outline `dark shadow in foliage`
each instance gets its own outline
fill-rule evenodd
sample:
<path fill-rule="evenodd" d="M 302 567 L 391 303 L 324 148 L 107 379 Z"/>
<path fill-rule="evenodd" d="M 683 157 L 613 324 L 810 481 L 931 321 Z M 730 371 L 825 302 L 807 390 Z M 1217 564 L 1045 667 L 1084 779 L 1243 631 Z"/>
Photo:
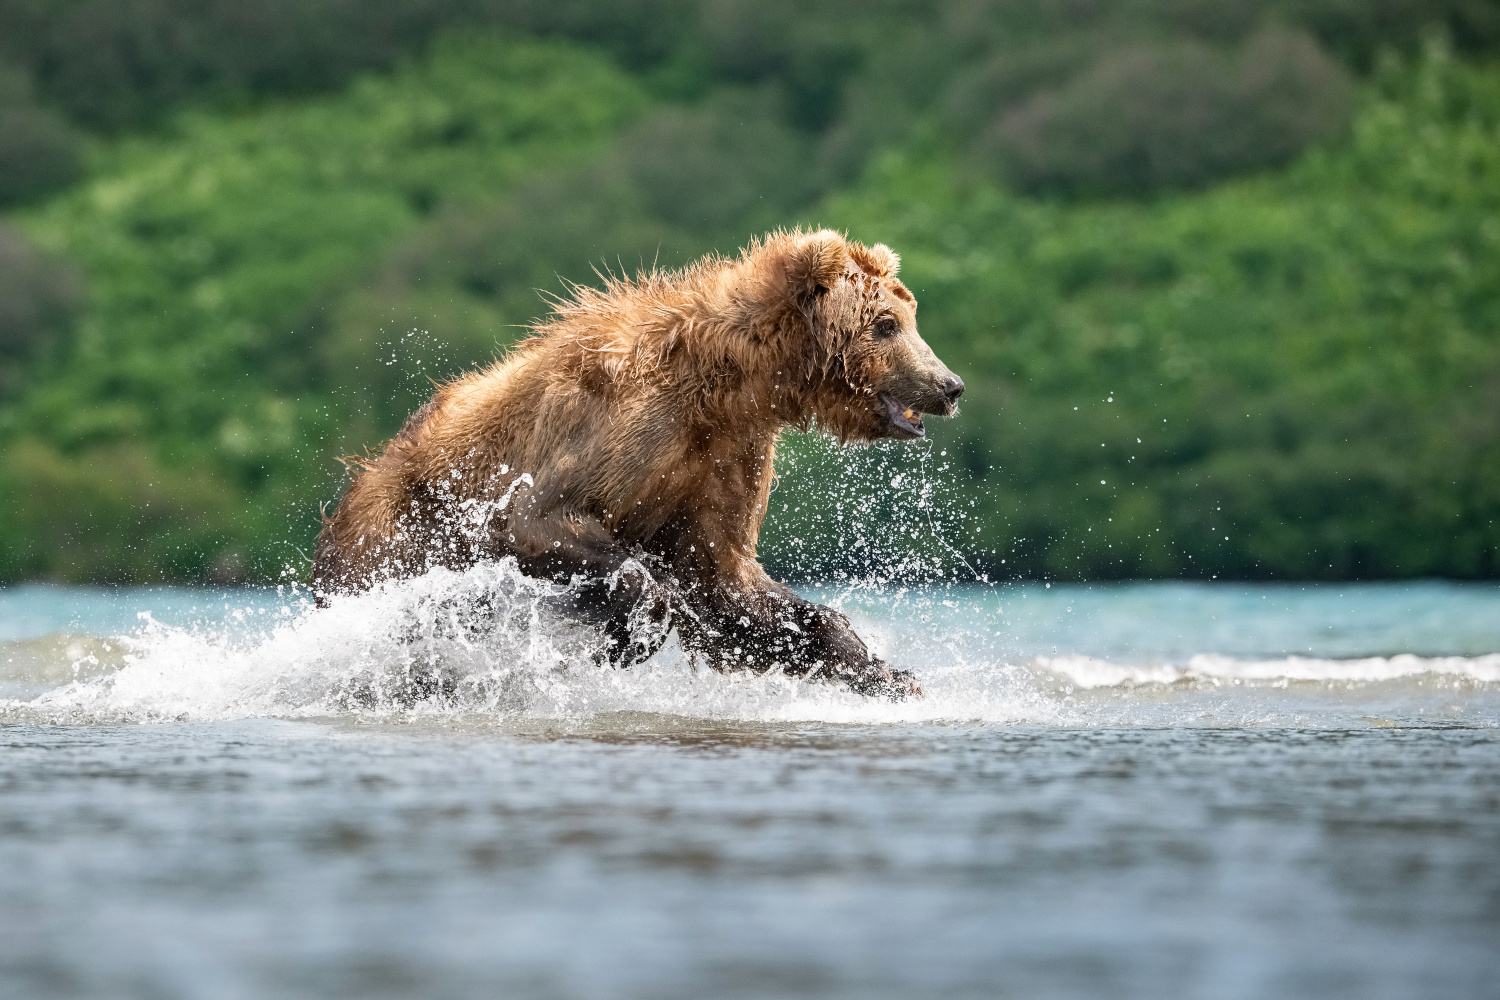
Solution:
<path fill-rule="evenodd" d="M 776 83 L 784 91 L 784 116 L 795 125 L 812 130 L 826 127 L 839 114 L 843 82 L 864 62 L 871 49 L 871 29 L 894 28 L 893 21 L 907 20 L 896 7 L 880 4 L 853 6 L 845 3 L 803 2 L 796 0 L 706 0 L 700 6 L 697 36 L 713 75 L 724 80 L 752 84 Z M 896 44 L 896 38 L 887 34 L 886 42 Z"/>
<path fill-rule="evenodd" d="M 340 85 L 356 72 L 387 66 L 425 41 L 456 5 L 447 0 L 164 0 L 77 0 L 60 4 L 28 26 L 32 36 L 22 44 L 42 91 L 89 127 L 113 131 L 152 123 L 165 112 L 190 101 L 244 99 L 267 94 L 308 92 Z"/>
<path fill-rule="evenodd" d="M 78 177 L 81 169 L 82 144 L 80 136 L 65 119 L 36 103 L 29 80 L 19 69 L 0 61 L 0 208 L 36 199 L 68 185 Z"/>
<path fill-rule="evenodd" d="M 900 44 L 874 44 L 874 55 L 863 57 L 861 68 L 841 84 L 839 114 L 818 137 L 818 163 L 833 182 L 854 180 L 874 154 L 903 145 L 927 123 L 932 108 L 938 103 L 955 66 L 950 40 L 944 36 L 939 26 L 923 21 L 893 32 Z"/>
<path fill-rule="evenodd" d="M 1382 52 L 1394 49 L 1413 55 L 1433 32 L 1442 35 L 1461 53 L 1493 52 L 1500 43 L 1500 4 L 1493 0 L 1279 0 L 1271 9 L 1284 20 L 1306 28 L 1357 71 L 1368 71 Z M 1212 3 L 1216 0 L 1190 0 L 1197 3 Z"/>
<path fill-rule="evenodd" d="M 1059 38 L 1090 36 L 1118 45 L 1177 37 L 1225 45 L 1239 42 L 1270 22 L 1307 31 L 1360 72 L 1370 68 L 1381 51 L 1393 48 L 1414 55 L 1434 30 L 1447 36 L 1460 53 L 1492 52 L 1500 43 L 1500 4 L 1492 0 L 942 0 L 923 10 L 908 6 L 904 16 L 940 21 L 951 41 L 951 50 L 960 62 L 1001 51 L 1021 53 Z"/>
<path fill-rule="evenodd" d="M 600 46 L 632 70 L 647 71 L 679 93 L 700 94 L 720 82 L 774 85 L 784 97 L 784 117 L 800 127 L 819 131 L 839 123 L 851 81 L 866 89 L 908 61 L 909 49 L 923 50 L 919 87 L 942 82 L 956 71 L 1027 60 L 1028 54 L 1084 39 L 1105 48 L 1179 37 L 1233 45 L 1269 19 L 1308 30 L 1352 66 L 1364 71 L 1385 46 L 1413 50 L 1432 29 L 1446 33 L 1461 52 L 1492 51 L 1500 41 L 1500 5 L 1493 0 L 1021 0 L 875 0 L 857 5 L 841 0 L 307 0 L 0 0 L 0 55 L 21 64 L 38 82 L 44 95 L 78 122 L 110 131 L 153 123 L 182 104 L 305 93 L 339 87 L 357 73 L 388 68 L 446 27 L 506 28 Z"/>
<path fill-rule="evenodd" d="M 14 396 L 20 385 L 24 368 L 46 346 L 60 342 L 70 329 L 82 299 L 82 282 L 72 268 L 34 248 L 15 230 L 0 223 L 0 402 Z"/>
<path fill-rule="evenodd" d="M 496 0 L 454 0 L 454 4 L 474 23 L 507 26 L 539 35 L 567 38 L 603 48 L 628 69 L 648 70 L 677 55 L 692 31 L 701 0 Z"/>
<path fill-rule="evenodd" d="M 1000 50 L 957 73 L 941 102 L 941 110 L 947 123 L 962 135 L 978 135 L 1000 115 L 1024 102 L 1039 92 L 1064 86 L 1098 59 L 1103 48 L 1097 36 L 1069 35 L 1058 38 L 1042 40 L 1021 50 Z"/>
<path fill-rule="evenodd" d="M 1199 187 L 1213 180 L 1283 164 L 1311 144 L 1332 137 L 1345 127 L 1352 107 L 1352 86 L 1346 74 L 1305 35 L 1272 29 L 1254 36 L 1238 53 L 1225 53 L 1198 43 L 1184 42 L 1132 48 L 1111 55 L 1067 85 L 1043 93 L 1004 114 L 981 141 L 980 156 L 1022 190 L 1083 195 L 1139 195 L 1167 189 Z"/>
<path fill-rule="evenodd" d="M 1450 39 L 1459 52 L 1493 52 L 1500 44 L 1500 2 L 1485 0 L 1145 0 L 1062 2 L 1057 0 L 953 0 L 934 13 L 942 59 L 929 61 L 931 76 L 946 79 L 942 99 L 935 103 L 950 134 L 962 142 L 984 135 L 981 146 L 991 167 L 1008 152 L 1018 173 L 1044 175 L 1049 189 L 1081 187 L 1098 172 L 1055 170 L 1049 164 L 1089 152 L 1093 133 L 1121 145 L 1121 133 L 1153 128 L 1131 116 L 1168 119 L 1156 144 L 1169 144 L 1183 138 L 1169 133 L 1170 117 L 1202 114 L 1204 105 L 1251 103 L 1253 112 L 1275 111 L 1269 130 L 1299 101 L 1276 92 L 1306 87 L 1331 75 L 1305 47 L 1282 40 L 1281 50 L 1254 53 L 1280 75 L 1280 81 L 1259 80 L 1263 93 L 1229 55 L 1272 26 L 1306 34 L 1356 72 L 1367 72 L 1383 50 L 1415 54 L 1432 34 Z M 1282 121 L 1288 135 L 1306 144 L 1297 121 Z M 1308 114 L 1330 110 L 1316 94 Z M 1270 150 L 1280 155 L 1287 142 L 1274 136 Z M 856 94 L 871 69 L 849 84 Z M 1106 99 L 1110 88 L 1124 88 L 1116 101 Z M 1204 162 L 1201 152 L 1185 158 Z M 1137 145 L 1152 145 L 1148 134 Z"/>
<path fill-rule="evenodd" d="M 139 442 L 123 442 L 69 455 L 35 439 L 8 440 L 0 457 L 0 515 L 8 529 L 0 539 L 0 579 L 45 578 L 75 581 L 139 583 L 212 578 L 220 582 L 237 582 L 242 560 L 231 547 L 240 511 L 233 493 L 204 468 L 178 468 L 162 464 Z M 216 564 L 207 553 L 221 553 Z"/>
<path fill-rule="evenodd" d="M 701 108 L 664 108 L 626 135 L 615 158 L 602 169 L 624 181 L 641 199 L 646 212 L 663 223 L 715 242 L 732 241 L 746 232 L 773 227 L 790 210 L 806 203 L 819 193 L 823 182 L 812 165 L 810 145 L 803 137 L 780 123 L 763 95 L 732 92 Z"/>
<path fill-rule="evenodd" d="M 533 34 L 562 36 L 602 46 L 631 68 L 643 68 L 673 52 L 691 21 L 694 6 L 685 0 L 435 0 L 69 0 L 50 3 L 0 0 L 0 53 L 26 65 L 44 93 L 78 121 L 98 130 L 115 131 L 153 124 L 174 109 L 188 103 L 248 101 L 281 94 L 302 94 L 338 88 L 359 72 L 388 69 L 400 58 L 419 51 L 438 30 L 455 27 L 512 28 Z"/>

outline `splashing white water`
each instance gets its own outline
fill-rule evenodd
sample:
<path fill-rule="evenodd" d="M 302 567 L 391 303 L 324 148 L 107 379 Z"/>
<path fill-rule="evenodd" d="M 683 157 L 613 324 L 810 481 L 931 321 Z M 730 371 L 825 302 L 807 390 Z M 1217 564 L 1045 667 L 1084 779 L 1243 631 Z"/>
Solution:
<path fill-rule="evenodd" d="M 139 632 L 121 639 L 116 669 L 101 671 L 96 646 L 76 641 L 64 647 L 80 677 L 25 702 L 26 708 L 54 716 L 151 720 L 253 717 L 481 715 L 576 719 L 617 711 L 677 714 L 708 718 L 813 719 L 840 721 L 944 717 L 943 679 L 934 676 L 931 698 L 904 707 L 875 702 L 829 684 L 807 682 L 781 675 L 723 674 L 696 666 L 673 643 L 646 663 L 631 670 L 614 670 L 596 661 L 597 637 L 551 614 L 547 599 L 561 590 L 527 577 L 508 562 L 479 565 L 461 574 L 443 570 L 334 601 L 327 609 L 285 607 L 271 629 L 245 634 L 231 616 L 227 627 L 187 630 L 147 618 Z M 990 695 L 968 705 L 966 716 L 1013 718 L 1017 714 Z"/>
<path fill-rule="evenodd" d="M 1201 654 L 1191 657 L 1185 666 L 1166 664 L 1139 666 L 1118 664 L 1082 656 L 1038 657 L 1036 666 L 1054 672 L 1080 688 L 1088 689 L 1146 685 L 1172 685 L 1197 682 L 1213 685 L 1287 685 L 1295 682 L 1360 684 L 1422 678 L 1442 678 L 1484 684 L 1500 684 L 1500 653 L 1474 657 L 1423 657 L 1409 654 L 1341 660 L 1331 660 L 1293 656 L 1284 659 L 1249 661 L 1212 654 Z"/>
<path fill-rule="evenodd" d="M 1348 718 L 1387 715 L 1500 722 L 1500 655 L 1243 659 L 1206 653 L 1174 661 L 1134 663 L 1075 655 L 1005 655 L 996 651 L 999 606 L 942 597 L 923 604 L 908 595 L 846 608 L 877 653 L 919 674 L 927 697 L 899 703 L 861 697 L 834 685 L 772 674 L 728 673 L 695 666 L 674 643 L 636 669 L 618 671 L 598 663 L 596 634 L 556 617 L 548 606 L 561 589 L 524 576 L 508 561 L 455 573 L 444 569 L 315 608 L 303 599 L 251 615 L 232 610 L 210 625 L 177 628 L 143 614 L 142 626 L 123 638 L 59 637 L 0 644 L 0 696 L 0 717 L 18 721 L 129 721 L 206 720 L 249 717 L 583 721 L 622 712 L 721 720 L 871 724 L 924 721 L 972 721 L 1050 725 L 1301 723 L 1317 712 Z"/>

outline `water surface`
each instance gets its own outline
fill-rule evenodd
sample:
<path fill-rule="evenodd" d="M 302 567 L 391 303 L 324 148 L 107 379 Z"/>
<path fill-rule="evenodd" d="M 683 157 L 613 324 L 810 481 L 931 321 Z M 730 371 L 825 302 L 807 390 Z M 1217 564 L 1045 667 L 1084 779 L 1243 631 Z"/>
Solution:
<path fill-rule="evenodd" d="M 99 590 L 29 587 L 0 591 L 0 991 L 14 997 L 1035 997 L 1494 996 L 1500 964 L 1500 588 L 1488 585 L 1239 586 L 1187 584 L 823 589 L 891 661 L 921 674 L 928 697 L 893 705 L 791 680 L 697 671 L 674 649 L 630 673 L 594 667 L 588 637 L 549 618 L 535 587 L 496 566 L 438 575 L 315 612 L 293 591 Z M 472 629 L 475 606 L 496 626 Z"/>

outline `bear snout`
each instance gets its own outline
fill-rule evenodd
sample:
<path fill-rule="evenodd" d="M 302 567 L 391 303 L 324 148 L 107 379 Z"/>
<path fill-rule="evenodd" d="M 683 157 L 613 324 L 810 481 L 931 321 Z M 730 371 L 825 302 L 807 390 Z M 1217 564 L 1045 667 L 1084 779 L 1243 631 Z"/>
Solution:
<path fill-rule="evenodd" d="M 943 391 L 949 402 L 951 404 L 956 406 L 958 398 L 962 395 L 965 390 L 965 385 L 961 378 L 955 375 L 950 374 L 943 384 Z"/>
<path fill-rule="evenodd" d="M 915 399 L 915 406 L 920 412 L 940 416 L 950 416 L 957 412 L 959 398 L 965 390 L 965 383 L 955 374 L 946 370 L 941 374 Z"/>

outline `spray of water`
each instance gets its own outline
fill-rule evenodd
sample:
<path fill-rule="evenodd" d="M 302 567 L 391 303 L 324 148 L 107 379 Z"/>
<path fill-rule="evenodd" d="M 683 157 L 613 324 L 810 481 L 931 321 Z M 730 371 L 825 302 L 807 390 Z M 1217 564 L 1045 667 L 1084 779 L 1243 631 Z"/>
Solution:
<path fill-rule="evenodd" d="M 55 638 L 0 645 L 0 721 L 81 723 L 187 721 L 255 717 L 501 726 L 612 725 L 611 719 L 671 718 L 712 721 L 864 725 L 932 721 L 1072 726 L 1125 725 L 1360 725 L 1387 720 L 1500 724 L 1500 655 L 1425 657 L 1410 655 L 1333 660 L 1297 657 L 1257 660 L 1202 654 L 1177 663 L 1135 663 L 1068 655 L 1009 655 L 1004 608 L 973 588 L 831 590 L 818 596 L 841 604 L 882 657 L 920 673 L 928 696 L 899 703 L 861 697 L 838 686 L 774 674 L 722 673 L 696 665 L 673 643 L 635 669 L 617 670 L 599 662 L 599 636 L 553 613 L 560 588 L 524 576 L 508 561 L 456 573 L 441 569 L 315 608 L 304 594 L 284 590 L 279 601 L 255 601 L 194 627 L 170 626 L 147 616 L 125 636 Z"/>

